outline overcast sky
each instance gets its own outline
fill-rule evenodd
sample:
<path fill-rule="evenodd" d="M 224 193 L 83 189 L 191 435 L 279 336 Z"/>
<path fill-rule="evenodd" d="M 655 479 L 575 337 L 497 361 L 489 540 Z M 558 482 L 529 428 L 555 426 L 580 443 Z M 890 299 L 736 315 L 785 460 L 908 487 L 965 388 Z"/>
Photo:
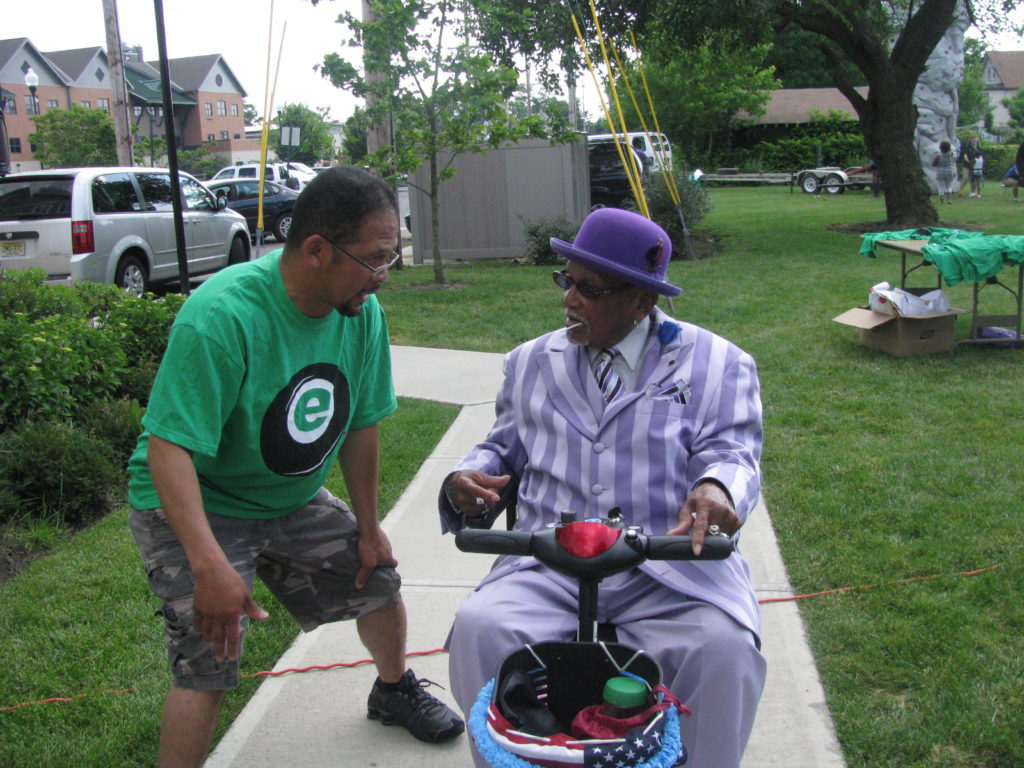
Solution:
<path fill-rule="evenodd" d="M 322 0 L 315 8 L 309 0 L 273 0 L 273 35 L 270 31 L 271 0 L 163 0 L 167 53 L 172 58 L 221 53 L 247 93 L 246 99 L 263 115 L 267 89 L 268 37 L 271 45 L 269 80 L 273 88 L 279 48 L 282 52 L 272 102 L 276 110 L 287 103 L 301 103 L 313 108 L 328 107 L 333 120 L 347 119 L 357 102 L 351 95 L 331 85 L 312 69 L 329 52 L 338 52 L 355 62 L 358 51 L 347 46 L 348 27 L 335 21 L 344 10 L 360 15 L 360 0 Z M 42 52 L 106 45 L 102 0 L 3 0 L 1 39 L 27 37 Z M 146 61 L 158 60 L 155 13 L 153 0 L 117 0 L 121 38 L 128 45 L 141 45 Z"/>

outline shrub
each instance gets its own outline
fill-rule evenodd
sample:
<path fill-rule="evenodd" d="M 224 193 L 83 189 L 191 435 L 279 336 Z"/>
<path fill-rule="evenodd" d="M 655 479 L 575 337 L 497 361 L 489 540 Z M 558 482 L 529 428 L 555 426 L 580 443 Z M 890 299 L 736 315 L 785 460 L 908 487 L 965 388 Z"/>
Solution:
<path fill-rule="evenodd" d="M 74 290 L 85 306 L 87 314 L 91 317 L 103 315 L 111 309 L 115 304 L 132 297 L 122 289 L 115 285 L 99 283 L 90 281 L 79 281 L 74 284 Z"/>
<path fill-rule="evenodd" d="M 123 300 L 111 304 L 107 310 L 99 315 L 100 324 L 112 335 L 123 350 L 127 360 L 133 366 L 152 361 L 159 361 L 165 352 L 171 326 L 185 298 L 179 294 L 168 294 L 158 299 L 127 297 Z"/>
<path fill-rule="evenodd" d="M 37 268 L 26 270 L 0 269 L 0 318 L 7 318 L 20 313 L 31 319 L 58 315 L 81 316 L 86 315 L 86 307 L 73 289 L 64 285 L 49 285 L 45 283 L 46 274 L 44 270 Z"/>
<path fill-rule="evenodd" d="M 149 396 L 159 365 L 158 361 L 145 361 L 130 365 L 121 378 L 121 384 L 116 394 L 117 398 L 137 401 L 144 406 L 148 403 Z"/>
<path fill-rule="evenodd" d="M 21 516 L 53 520 L 58 523 L 75 525 L 95 520 L 110 511 L 112 490 L 124 484 L 124 470 L 114 462 L 108 445 L 82 428 L 62 421 L 25 422 L 0 436 L 0 482 L 9 492 L 1 499 L 0 520 Z"/>
<path fill-rule="evenodd" d="M 33 321 L 28 315 L 19 313 L 0 323 L 0 429 L 27 418 L 65 419 L 85 404 L 114 396 L 125 370 L 125 357 L 117 337 L 94 327 L 84 318 L 69 316 L 47 316 Z"/>
<path fill-rule="evenodd" d="M 675 258 L 687 258 L 684 233 L 679 209 L 673 199 L 665 178 L 660 174 L 653 174 L 646 191 L 647 204 L 651 218 L 667 232 L 673 243 L 673 254 Z M 691 230 L 697 227 L 710 210 L 710 202 L 706 191 L 701 185 L 692 183 L 686 170 L 678 168 L 671 173 L 680 198 L 680 203 L 687 227 Z"/>
<path fill-rule="evenodd" d="M 534 266 L 555 265 L 561 264 L 564 259 L 550 247 L 550 238 L 555 237 L 572 242 L 579 227 L 563 215 L 557 217 L 524 221 L 524 236 L 523 253 L 528 262 Z"/>
<path fill-rule="evenodd" d="M 92 403 L 78 414 L 76 421 L 80 426 L 109 447 L 114 461 L 120 466 L 125 465 L 135 448 L 138 437 L 142 430 L 141 422 L 143 411 L 137 400 L 122 397 L 114 400 L 103 400 Z"/>

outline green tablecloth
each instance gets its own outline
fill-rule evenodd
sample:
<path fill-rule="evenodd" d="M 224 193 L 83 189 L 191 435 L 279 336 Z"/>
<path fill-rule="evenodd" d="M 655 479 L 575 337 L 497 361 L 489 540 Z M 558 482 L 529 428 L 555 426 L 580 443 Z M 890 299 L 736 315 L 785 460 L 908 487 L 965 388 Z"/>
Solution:
<path fill-rule="evenodd" d="M 951 286 L 963 281 L 982 282 L 998 273 L 1004 266 L 1024 264 L 1024 236 L 1000 235 L 991 235 L 954 229 L 936 228 L 919 229 L 865 234 L 860 249 L 861 256 L 874 257 L 878 240 L 899 240 L 924 239 L 928 241 L 922 252 L 923 260 L 935 266 L 944 281 Z"/>

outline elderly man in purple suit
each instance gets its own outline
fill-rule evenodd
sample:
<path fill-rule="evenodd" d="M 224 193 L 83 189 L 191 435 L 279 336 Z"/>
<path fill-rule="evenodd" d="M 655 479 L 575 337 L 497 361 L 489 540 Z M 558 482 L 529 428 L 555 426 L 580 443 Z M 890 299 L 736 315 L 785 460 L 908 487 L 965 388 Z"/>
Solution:
<path fill-rule="evenodd" d="M 696 552 L 710 526 L 735 537 L 759 499 L 762 432 L 759 386 L 753 358 L 730 342 L 696 325 L 674 320 L 656 306 L 659 296 L 677 296 L 681 290 L 665 279 L 672 246 L 664 229 L 636 213 L 605 207 L 589 214 L 572 244 L 553 237 L 550 245 L 569 260 L 565 269 L 554 274 L 565 310 L 565 327 L 518 346 L 506 357 L 493 428 L 446 479 L 438 499 L 444 531 L 458 531 L 470 517 L 493 513 L 516 495 L 516 529 L 540 529 L 568 508 L 587 517 L 603 517 L 619 506 L 628 524 L 641 524 L 647 534 L 691 534 Z M 737 768 L 752 727 L 767 664 L 759 650 L 759 615 L 748 564 L 738 551 L 724 561 L 652 561 L 601 582 L 598 621 L 615 625 L 619 642 L 649 652 L 662 666 L 665 683 L 693 713 L 680 724 L 693 768 Z M 460 607 L 449 638 L 450 674 L 454 697 L 467 715 L 478 693 L 505 656 L 527 642 L 571 639 L 576 629 L 576 583 L 527 557 L 503 555 Z"/>

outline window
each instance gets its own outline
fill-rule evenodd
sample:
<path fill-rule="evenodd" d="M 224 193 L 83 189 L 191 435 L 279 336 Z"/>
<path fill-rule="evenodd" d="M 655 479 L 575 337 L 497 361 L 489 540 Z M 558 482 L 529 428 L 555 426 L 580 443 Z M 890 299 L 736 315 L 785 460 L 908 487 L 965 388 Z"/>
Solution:
<path fill-rule="evenodd" d="M 133 107 L 133 113 L 136 120 L 140 119 L 143 111 L 143 107 L 137 105 Z"/>
<path fill-rule="evenodd" d="M 226 106 L 226 102 L 223 100 L 217 100 L 217 112 L 218 116 L 226 116 L 227 112 Z"/>
<path fill-rule="evenodd" d="M 256 168 L 251 166 L 247 167 L 240 167 L 238 170 L 238 178 L 255 178 L 257 175 Z"/>
<path fill-rule="evenodd" d="M 169 174 L 149 173 L 138 173 L 137 178 L 144 197 L 146 210 L 162 212 L 171 212 L 173 208 L 173 193 Z"/>
<path fill-rule="evenodd" d="M 237 140 L 241 138 L 241 135 L 237 133 L 236 132 L 233 136 L 233 138 Z"/>
<path fill-rule="evenodd" d="M 96 213 L 133 213 L 141 210 L 134 186 L 128 173 L 112 173 L 97 176 L 92 183 L 92 192 L 93 208 Z"/>
<path fill-rule="evenodd" d="M 256 181 L 242 183 L 237 185 L 237 194 L 239 200 L 253 199 L 257 199 L 259 195 L 259 185 L 257 181 Z"/>
<path fill-rule="evenodd" d="M 207 140 L 210 141 L 215 141 L 215 134 L 211 133 L 207 133 Z"/>
<path fill-rule="evenodd" d="M 109 99 L 100 97 L 102 98 L 98 98 L 98 108 L 109 110 L 110 102 L 109 104 Z"/>
<path fill-rule="evenodd" d="M 203 107 L 204 111 L 204 115 L 207 117 L 212 117 L 213 113 L 213 108 L 211 103 L 204 103 Z"/>
<path fill-rule="evenodd" d="M 225 140 L 229 139 L 229 132 L 226 130 L 222 130 L 220 133 L 220 139 Z"/>
<path fill-rule="evenodd" d="M 51 99 L 47 101 L 48 109 L 55 109 L 59 108 L 58 100 L 54 99 Z"/>
<path fill-rule="evenodd" d="M 9 140 L 10 153 L 15 154 L 20 154 L 22 150 L 21 143 L 21 139 L 17 137 L 10 137 Z"/>
<path fill-rule="evenodd" d="M 92 105 L 90 100 L 84 100 L 80 102 L 81 106 L 87 108 L 91 108 Z"/>
<path fill-rule="evenodd" d="M 27 115 L 34 115 L 38 114 L 36 107 L 36 101 L 33 96 L 30 94 L 24 96 L 25 111 Z"/>
<path fill-rule="evenodd" d="M 239 107 L 237 103 L 232 103 L 230 108 L 231 112 L 231 116 L 235 117 L 239 116 Z"/>
<path fill-rule="evenodd" d="M 201 210 L 216 211 L 215 201 L 211 197 L 210 193 L 197 182 L 187 177 L 180 177 L 180 183 L 184 198 L 186 207 L 190 210 Z"/>
<path fill-rule="evenodd" d="M 17 104 L 16 100 L 12 98 L 3 100 L 5 114 L 17 114 Z"/>

